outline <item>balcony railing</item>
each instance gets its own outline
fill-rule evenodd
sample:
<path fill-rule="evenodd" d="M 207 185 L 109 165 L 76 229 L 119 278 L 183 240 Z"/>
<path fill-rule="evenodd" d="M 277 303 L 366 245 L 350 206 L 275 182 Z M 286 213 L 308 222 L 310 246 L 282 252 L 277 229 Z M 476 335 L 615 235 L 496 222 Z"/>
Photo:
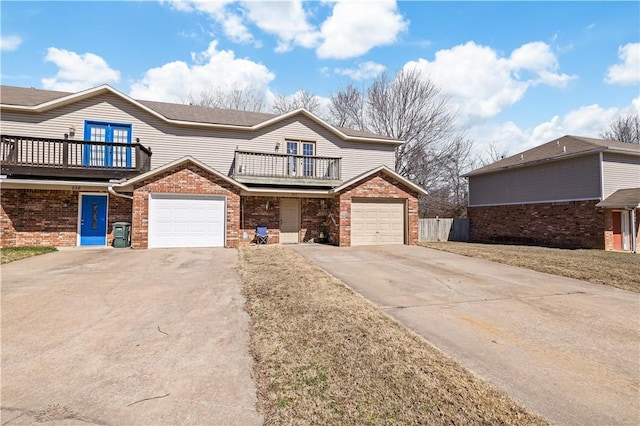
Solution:
<path fill-rule="evenodd" d="M 238 182 L 261 184 L 279 184 L 321 186 L 334 186 L 341 183 L 341 159 L 336 157 L 324 157 L 283 154 L 236 151 L 235 156 L 234 177 Z"/>
<path fill-rule="evenodd" d="M 119 143 L 40 138 L 20 136 L 0 135 L 0 165 L 1 173 L 5 175 L 100 179 L 114 179 L 132 177 L 150 169 L 151 150 L 138 143 Z"/>

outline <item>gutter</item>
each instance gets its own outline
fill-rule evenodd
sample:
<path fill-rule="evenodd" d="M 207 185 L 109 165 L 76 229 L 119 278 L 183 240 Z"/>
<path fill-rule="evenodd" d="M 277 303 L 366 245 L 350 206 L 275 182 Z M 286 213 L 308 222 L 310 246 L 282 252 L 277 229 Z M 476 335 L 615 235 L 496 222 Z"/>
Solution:
<path fill-rule="evenodd" d="M 109 185 L 107 189 L 109 193 L 117 197 L 125 198 L 126 199 L 133 200 L 134 197 L 120 193 L 119 193 L 114 190 L 112 185 Z"/>

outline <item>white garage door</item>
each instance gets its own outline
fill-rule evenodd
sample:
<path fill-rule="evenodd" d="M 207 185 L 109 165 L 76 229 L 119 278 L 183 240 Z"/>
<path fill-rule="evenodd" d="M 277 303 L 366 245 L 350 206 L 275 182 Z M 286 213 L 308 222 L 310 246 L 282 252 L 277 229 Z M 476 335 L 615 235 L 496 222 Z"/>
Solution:
<path fill-rule="evenodd" d="M 394 201 L 392 202 L 385 202 L 377 201 L 373 202 L 361 201 L 352 201 L 351 246 L 364 245 L 404 244 L 404 201 Z"/>
<path fill-rule="evenodd" d="M 149 203 L 149 227 L 148 244 L 149 248 L 186 247 L 223 247 L 225 242 L 225 223 L 226 213 L 224 197 L 218 196 L 183 195 L 173 194 L 150 194 Z"/>

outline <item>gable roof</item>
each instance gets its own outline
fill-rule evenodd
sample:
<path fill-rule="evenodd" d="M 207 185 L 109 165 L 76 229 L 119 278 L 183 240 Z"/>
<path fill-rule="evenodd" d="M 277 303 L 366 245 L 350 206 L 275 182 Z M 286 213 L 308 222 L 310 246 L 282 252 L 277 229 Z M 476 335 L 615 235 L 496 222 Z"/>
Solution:
<path fill-rule="evenodd" d="M 567 135 L 528 150 L 503 159 L 468 173 L 466 176 L 472 176 L 532 165 L 550 161 L 555 161 L 573 157 L 606 151 L 634 155 L 640 155 L 640 145 L 606 140 Z"/>
<path fill-rule="evenodd" d="M 636 188 L 619 189 L 608 197 L 597 204 L 596 207 L 619 208 L 640 208 L 640 187 Z"/>
<path fill-rule="evenodd" d="M 304 109 L 299 109 L 280 115 L 203 107 L 199 106 L 142 100 L 136 100 L 115 89 L 108 85 L 99 86 L 75 93 L 52 91 L 30 88 L 7 86 L 2 85 L 0 89 L 0 106 L 5 109 L 29 112 L 42 112 L 106 93 L 111 93 L 133 104 L 166 122 L 178 125 L 240 130 L 245 131 L 254 131 L 298 115 L 303 115 L 345 140 L 399 145 L 404 142 L 390 137 L 334 126 L 312 113 Z"/>
<path fill-rule="evenodd" d="M 379 172 L 381 172 L 397 180 L 406 186 L 414 190 L 422 195 L 426 195 L 427 193 L 425 189 L 417 185 L 386 166 L 383 165 L 361 174 L 346 182 L 339 186 L 332 189 L 330 193 L 337 193 Z"/>

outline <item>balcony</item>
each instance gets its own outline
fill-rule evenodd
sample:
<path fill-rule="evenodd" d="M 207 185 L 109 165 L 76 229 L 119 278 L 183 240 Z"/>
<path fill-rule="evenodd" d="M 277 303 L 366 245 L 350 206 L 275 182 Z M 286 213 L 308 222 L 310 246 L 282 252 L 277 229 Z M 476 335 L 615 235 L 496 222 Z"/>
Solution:
<path fill-rule="evenodd" d="M 149 170 L 150 166 L 151 151 L 138 143 L 116 143 L 27 137 L 21 136 L 0 135 L 0 173 L 9 176 L 29 176 L 82 179 L 99 179 L 103 180 L 129 178 Z"/>
<path fill-rule="evenodd" d="M 243 183 L 277 185 L 336 186 L 341 183 L 341 159 L 334 157 L 307 156 L 283 154 L 235 151 L 234 179 Z"/>

